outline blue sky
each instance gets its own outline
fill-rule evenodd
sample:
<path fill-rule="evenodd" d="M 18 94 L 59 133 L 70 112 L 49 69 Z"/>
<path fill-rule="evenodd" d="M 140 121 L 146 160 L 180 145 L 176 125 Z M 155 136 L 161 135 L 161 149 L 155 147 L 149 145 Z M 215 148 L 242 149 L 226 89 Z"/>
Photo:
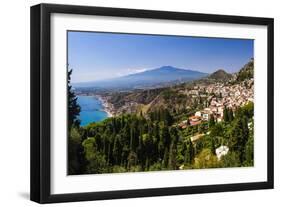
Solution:
<path fill-rule="evenodd" d="M 125 34 L 111 33 L 85 32 L 74 32 L 68 31 L 68 59 L 69 67 L 73 69 L 72 82 L 83 82 L 107 79 L 152 69 L 167 65 L 185 69 L 197 70 L 202 72 L 211 73 L 219 69 L 223 69 L 231 73 L 236 72 L 253 57 L 254 40 L 236 39 L 210 38 L 206 38 L 174 36 L 146 35 Z"/>

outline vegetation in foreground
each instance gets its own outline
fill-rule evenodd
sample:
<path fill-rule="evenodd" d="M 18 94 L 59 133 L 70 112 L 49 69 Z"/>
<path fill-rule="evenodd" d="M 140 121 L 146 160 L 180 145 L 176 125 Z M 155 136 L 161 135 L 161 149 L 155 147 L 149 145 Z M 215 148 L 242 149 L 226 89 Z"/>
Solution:
<path fill-rule="evenodd" d="M 253 122 L 253 104 L 251 103 L 239 109 L 235 117 L 231 120 L 226 120 L 220 123 L 216 123 L 211 120 L 198 126 L 190 126 L 186 129 L 182 130 L 173 125 L 173 121 L 168 111 L 162 110 L 154 114 L 149 118 L 133 114 L 129 114 L 107 119 L 101 123 L 91 124 L 84 128 L 75 127 L 71 127 L 70 132 L 70 140 L 71 152 L 84 159 L 74 159 L 70 160 L 69 170 L 70 174 L 129 172 L 144 171 L 211 168 L 253 166 L 253 129 L 250 127 Z M 222 145 L 227 145 L 230 152 L 219 161 L 214 150 Z M 206 133 L 200 140 L 193 142 L 189 138 L 197 133 Z"/>

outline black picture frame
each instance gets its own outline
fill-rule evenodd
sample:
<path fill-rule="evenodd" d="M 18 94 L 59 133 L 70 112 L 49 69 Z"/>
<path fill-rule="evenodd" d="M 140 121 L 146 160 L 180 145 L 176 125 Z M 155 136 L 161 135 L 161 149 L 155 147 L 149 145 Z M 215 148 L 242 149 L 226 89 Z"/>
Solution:
<path fill-rule="evenodd" d="M 250 190 L 261 189 L 272 189 L 274 186 L 274 149 L 273 145 L 274 127 L 274 79 L 273 60 L 274 28 L 274 20 L 271 18 L 219 15 L 207 14 L 143 10 L 81 6 L 46 4 L 40 4 L 31 7 L 31 110 L 31 150 L 30 199 L 35 202 L 42 203 L 81 201 L 111 199 L 128 198 L 152 196 L 160 196 L 217 192 Z M 268 115 L 267 120 L 267 181 L 263 182 L 255 182 L 232 184 L 206 185 L 200 186 L 175 187 L 146 189 L 80 193 L 68 194 L 51 194 L 50 173 L 51 166 L 50 157 L 50 148 L 51 150 L 50 135 L 51 123 L 50 104 L 51 97 L 50 84 L 51 77 L 50 70 L 50 33 L 51 29 L 50 16 L 53 13 L 60 13 L 123 17 L 175 20 L 201 22 L 211 22 L 256 25 L 262 25 L 267 26 L 267 41 L 268 45 L 267 50 L 267 67 L 268 81 L 267 90 L 268 94 L 267 101 L 268 106 L 267 111 Z"/>

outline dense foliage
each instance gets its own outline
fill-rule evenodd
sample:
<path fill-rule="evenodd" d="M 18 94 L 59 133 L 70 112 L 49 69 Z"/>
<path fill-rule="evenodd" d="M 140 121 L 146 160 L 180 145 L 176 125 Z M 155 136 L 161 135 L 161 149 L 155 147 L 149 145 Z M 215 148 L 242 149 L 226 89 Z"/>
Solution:
<path fill-rule="evenodd" d="M 253 102 L 237 110 L 234 117 L 232 110 L 225 110 L 226 117 L 225 121 L 218 123 L 211 118 L 209 122 L 205 122 L 196 126 L 191 126 L 182 130 L 174 123 L 172 115 L 167 110 L 163 109 L 150 113 L 148 117 L 144 117 L 143 115 L 127 114 L 116 117 L 109 118 L 99 123 L 93 123 L 84 128 L 76 129 L 72 129 L 70 134 L 77 146 L 83 146 L 83 152 L 82 154 L 85 158 L 86 162 L 77 161 L 76 164 L 81 164 L 77 173 L 102 173 L 143 171 L 166 170 L 201 168 L 227 167 L 246 166 L 253 165 L 253 130 L 251 126 L 253 125 Z M 230 152 L 219 161 L 214 150 L 223 144 L 229 147 Z M 202 138 L 196 141 L 192 142 L 190 138 L 197 134 L 203 134 Z"/>
<path fill-rule="evenodd" d="M 74 126 L 78 127 L 80 125 L 80 121 L 78 117 L 79 117 L 80 111 L 81 110 L 80 107 L 77 102 L 77 97 L 76 97 L 74 92 L 70 83 L 72 71 L 72 69 L 68 70 L 68 83 L 67 87 L 68 91 L 68 125 L 69 127 L 74 125 Z"/>
<path fill-rule="evenodd" d="M 73 93 L 72 87 L 70 83 L 71 78 L 72 70 L 68 70 L 68 87 L 67 85 L 68 93 L 68 174 L 80 174 L 84 172 L 85 161 L 84 154 L 84 150 L 82 144 L 82 137 L 80 132 L 83 130 L 79 126 L 80 124 L 79 116 L 80 112 L 80 107 L 77 102 L 77 96 L 76 98 L 74 91 Z"/>

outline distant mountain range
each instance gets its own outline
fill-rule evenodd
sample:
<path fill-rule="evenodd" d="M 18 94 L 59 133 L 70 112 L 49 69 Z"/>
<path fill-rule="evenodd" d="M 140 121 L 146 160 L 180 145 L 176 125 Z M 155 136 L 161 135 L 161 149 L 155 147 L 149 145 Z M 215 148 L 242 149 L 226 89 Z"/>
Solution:
<path fill-rule="evenodd" d="M 101 81 L 96 81 L 80 83 L 73 84 L 74 87 L 103 88 L 127 89 L 132 88 L 130 89 L 142 88 L 161 87 L 171 85 L 169 84 L 181 83 L 185 82 L 199 79 L 207 76 L 210 74 L 192 70 L 182 69 L 170 66 L 164 66 L 159 68 L 148 70 L 141 72 L 120 77 Z"/>

